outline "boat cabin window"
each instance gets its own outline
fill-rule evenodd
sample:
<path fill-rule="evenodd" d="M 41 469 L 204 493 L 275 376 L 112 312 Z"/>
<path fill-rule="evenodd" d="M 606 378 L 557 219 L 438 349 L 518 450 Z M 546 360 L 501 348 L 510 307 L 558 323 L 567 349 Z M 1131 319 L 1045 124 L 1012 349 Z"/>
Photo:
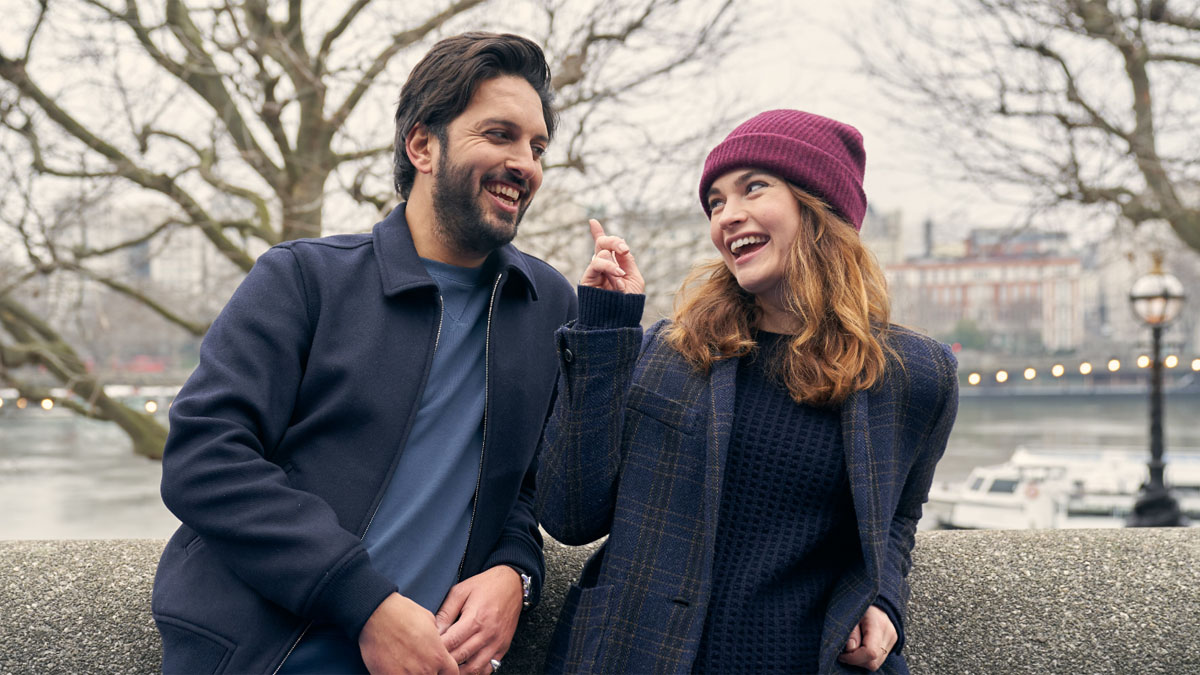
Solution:
<path fill-rule="evenodd" d="M 984 477 L 977 477 L 973 482 L 970 488 L 971 491 L 978 491 L 982 485 L 984 481 Z"/>
<path fill-rule="evenodd" d="M 1019 481 L 1014 479 L 995 479 L 988 488 L 988 493 L 1006 493 L 1010 494 L 1015 492 Z"/>

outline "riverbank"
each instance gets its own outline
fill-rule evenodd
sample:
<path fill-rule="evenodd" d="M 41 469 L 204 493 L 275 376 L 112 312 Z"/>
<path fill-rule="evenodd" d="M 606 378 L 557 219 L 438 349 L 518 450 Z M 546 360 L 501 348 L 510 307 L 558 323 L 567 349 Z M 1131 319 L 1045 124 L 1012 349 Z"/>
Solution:
<path fill-rule="evenodd" d="M 121 431 L 112 425 L 69 415 L 57 409 L 48 413 L 39 409 L 22 411 L 23 415 L 0 417 L 0 513 L 0 539 L 166 538 L 178 524 L 158 499 L 161 463 L 134 455 Z M 1108 447 L 1146 447 L 1148 423 L 1145 396 L 963 398 L 947 451 L 936 471 L 935 482 L 960 482 L 977 466 L 1005 463 L 1019 444 L 1031 447 L 1098 449 Z M 1165 414 L 1168 463 L 1172 447 L 1200 447 L 1200 425 L 1194 424 L 1200 397 L 1168 398 Z"/>

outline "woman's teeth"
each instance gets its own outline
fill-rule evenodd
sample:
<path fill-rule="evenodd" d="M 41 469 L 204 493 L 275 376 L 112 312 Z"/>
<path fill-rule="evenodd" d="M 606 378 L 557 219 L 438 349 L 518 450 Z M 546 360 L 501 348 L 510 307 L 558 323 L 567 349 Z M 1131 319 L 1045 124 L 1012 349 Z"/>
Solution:
<path fill-rule="evenodd" d="M 730 253 L 737 257 L 739 250 L 746 246 L 754 244 L 764 244 L 768 241 L 767 237 L 755 235 L 751 235 L 735 239 L 729 246 Z"/>

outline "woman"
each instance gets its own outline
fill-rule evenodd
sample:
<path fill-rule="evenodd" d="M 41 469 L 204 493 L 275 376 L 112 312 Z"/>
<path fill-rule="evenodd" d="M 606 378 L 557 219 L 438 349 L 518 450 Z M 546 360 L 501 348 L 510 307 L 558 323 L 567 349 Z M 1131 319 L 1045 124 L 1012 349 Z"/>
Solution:
<path fill-rule="evenodd" d="M 596 252 L 580 283 L 580 319 L 559 331 L 560 375 L 558 399 L 546 430 L 538 480 L 541 523 L 552 536 L 569 545 L 586 544 L 608 535 L 568 594 L 547 664 L 550 671 L 625 673 L 676 672 L 908 672 L 901 653 L 914 531 L 957 410 L 956 362 L 946 346 L 890 323 L 883 273 L 858 238 L 867 202 L 861 186 L 865 159 L 860 133 L 848 125 L 802 111 L 776 110 L 760 114 L 735 129 L 706 159 L 699 192 L 720 260 L 698 268 L 683 288 L 674 320 L 657 323 L 642 336 L 643 281 L 628 245 L 591 222 Z"/>

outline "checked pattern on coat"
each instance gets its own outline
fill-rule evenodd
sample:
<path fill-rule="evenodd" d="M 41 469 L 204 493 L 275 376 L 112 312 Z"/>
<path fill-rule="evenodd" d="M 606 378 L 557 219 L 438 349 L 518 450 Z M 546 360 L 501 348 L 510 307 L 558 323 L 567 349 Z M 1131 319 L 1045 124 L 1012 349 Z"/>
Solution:
<path fill-rule="evenodd" d="M 706 374 L 694 370 L 661 338 L 662 321 L 642 335 L 639 327 L 592 329 L 565 327 L 558 332 L 559 354 L 573 354 L 561 362 L 560 399 L 549 420 L 543 442 L 539 480 L 539 514 L 546 530 L 565 544 L 583 544 L 611 535 L 589 565 L 585 583 L 563 614 L 572 629 L 565 645 L 552 645 L 551 669 L 569 672 L 689 672 L 706 616 L 723 465 L 734 412 L 736 359 L 720 361 Z M 883 598 L 902 618 L 908 601 L 907 575 L 916 523 L 953 420 L 957 402 L 954 358 L 942 344 L 895 326 L 887 336 L 899 359 L 875 388 L 855 394 L 843 404 L 842 420 L 847 466 L 863 552 L 862 563 L 840 579 L 826 617 L 821 659 L 823 671 L 837 672 L 836 657 L 853 627 L 871 603 Z M 884 672 L 907 672 L 901 657 L 885 662 Z"/>

